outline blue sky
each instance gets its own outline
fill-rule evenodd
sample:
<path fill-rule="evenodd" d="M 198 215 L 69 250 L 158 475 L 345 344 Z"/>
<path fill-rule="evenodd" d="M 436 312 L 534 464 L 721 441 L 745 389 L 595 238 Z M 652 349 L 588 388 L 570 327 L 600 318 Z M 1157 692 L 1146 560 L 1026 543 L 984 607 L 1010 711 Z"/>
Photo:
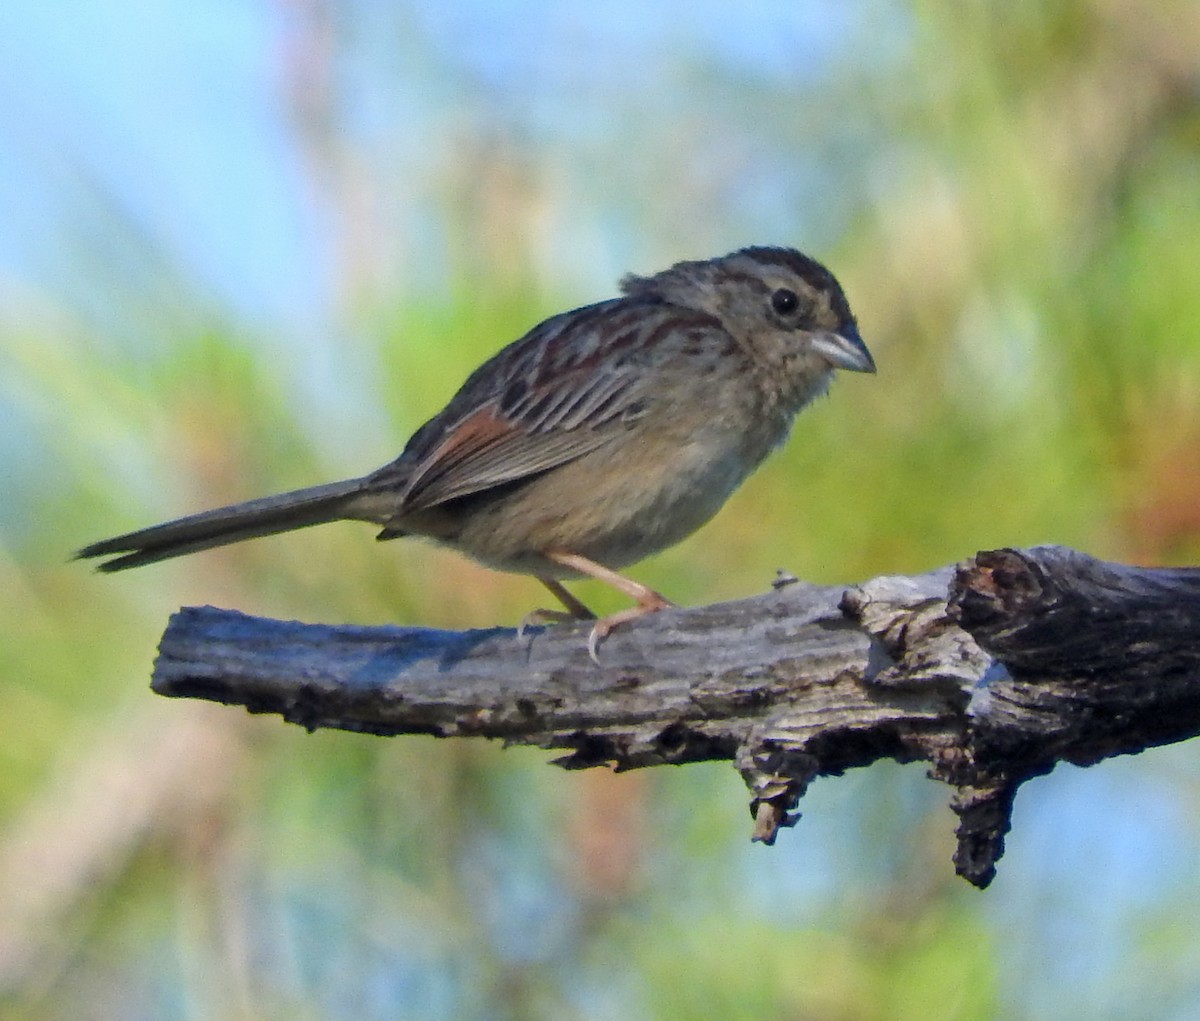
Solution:
<path fill-rule="evenodd" d="M 0 132 L 8 142 L 0 150 L 0 217 L 9 227 L 0 233 L 0 271 L 59 289 L 102 269 L 114 244 L 96 210 L 99 196 L 199 282 L 248 313 L 278 314 L 319 291 L 321 278 L 319 226 L 307 205 L 276 104 L 271 62 L 277 30 L 271 5 L 218 0 L 194 4 L 130 0 L 117 4 L 42 4 L 18 0 L 0 6 Z"/>
<path fill-rule="evenodd" d="M 296 133 L 284 105 L 287 48 L 296 44 L 298 26 L 287 4 L 231 0 L 40 3 L 35 0 L 11 0 L 0 7 L 0 206 L 0 275 L 68 294 L 74 286 L 84 292 L 147 245 L 176 266 L 196 293 L 207 293 L 247 318 L 304 322 L 330 301 L 329 228 L 296 153 Z M 695 3 L 582 5 L 533 0 L 444 4 L 423 0 L 404 6 L 362 0 L 331 25 L 339 40 L 336 92 L 340 122 L 368 152 L 387 151 L 388 166 L 399 170 L 395 200 L 419 204 L 422 191 L 405 182 L 428 171 L 441 134 L 454 132 L 464 107 L 533 144 L 598 146 L 644 97 L 668 106 L 688 100 L 688 82 L 679 80 L 680 58 L 754 82 L 775 84 L 815 79 L 836 65 L 865 8 L 826 1 L 797 4 L 760 1 L 732 8 L 712 0 Z M 126 236 L 114 246 L 113 227 Z"/>

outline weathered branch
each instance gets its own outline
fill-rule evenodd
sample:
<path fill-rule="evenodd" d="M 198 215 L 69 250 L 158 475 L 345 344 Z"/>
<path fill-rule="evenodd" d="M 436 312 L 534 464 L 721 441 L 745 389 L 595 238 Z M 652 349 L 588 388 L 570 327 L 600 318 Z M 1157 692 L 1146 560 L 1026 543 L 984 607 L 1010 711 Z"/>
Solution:
<path fill-rule="evenodd" d="M 1062 761 L 1083 764 L 1200 734 L 1200 569 L 1151 570 L 1104 563 L 1063 547 L 984 552 L 958 566 L 919 577 L 880 577 L 847 590 L 782 580 L 766 595 L 733 603 L 659 613 L 619 629 L 604 641 L 598 667 L 586 651 L 587 625 L 553 627 L 518 637 L 512 629 L 458 632 L 396 627 L 337 627 L 268 620 L 212 608 L 186 608 L 173 616 L 163 637 L 152 686 L 159 694 L 203 698 L 275 714 L 310 728 L 327 727 L 389 735 L 408 733 L 499 738 L 509 742 L 571 751 L 556 762 L 570 769 L 609 763 L 624 768 L 715 759 L 732 759 L 752 791 L 756 839 L 772 842 L 811 780 L 885 758 L 929 761 L 932 775 L 955 787 L 952 805 L 960 817 L 955 868 L 978 887 L 991 882 L 1018 786 Z"/>

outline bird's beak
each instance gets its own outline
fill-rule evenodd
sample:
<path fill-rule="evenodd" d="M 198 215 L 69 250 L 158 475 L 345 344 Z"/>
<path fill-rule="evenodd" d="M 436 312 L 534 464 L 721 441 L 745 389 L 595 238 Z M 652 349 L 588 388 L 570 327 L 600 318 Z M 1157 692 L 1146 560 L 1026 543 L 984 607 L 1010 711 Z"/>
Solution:
<path fill-rule="evenodd" d="M 876 373 L 876 366 L 870 353 L 860 336 L 855 324 L 849 324 L 837 332 L 824 332 L 815 335 L 812 342 L 815 349 L 835 368 L 859 372 Z"/>

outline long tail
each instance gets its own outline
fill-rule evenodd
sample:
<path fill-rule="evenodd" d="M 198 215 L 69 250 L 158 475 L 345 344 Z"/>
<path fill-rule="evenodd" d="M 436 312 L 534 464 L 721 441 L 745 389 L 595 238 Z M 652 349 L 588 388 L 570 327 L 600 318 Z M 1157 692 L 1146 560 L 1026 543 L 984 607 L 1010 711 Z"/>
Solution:
<path fill-rule="evenodd" d="M 310 526 L 357 515 L 353 514 L 355 498 L 362 493 L 362 479 L 345 481 L 289 492 L 200 513 L 94 543 L 78 551 L 76 558 L 91 558 L 122 554 L 97 565 L 100 571 L 113 572 L 244 540 Z"/>

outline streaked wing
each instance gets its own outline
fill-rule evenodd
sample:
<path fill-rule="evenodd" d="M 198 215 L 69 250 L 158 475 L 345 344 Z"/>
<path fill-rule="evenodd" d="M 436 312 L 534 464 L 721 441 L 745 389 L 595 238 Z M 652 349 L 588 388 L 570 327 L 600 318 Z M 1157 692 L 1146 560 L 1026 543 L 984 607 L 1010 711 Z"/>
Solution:
<path fill-rule="evenodd" d="M 406 479 L 403 507 L 416 511 L 547 471 L 600 448 L 646 410 L 649 399 L 646 366 L 662 357 L 653 348 L 669 341 L 671 335 L 709 333 L 720 325 L 707 315 L 641 298 L 621 298 L 582 308 L 547 320 L 475 371 L 443 411 L 417 432 L 398 461 L 376 474 L 382 482 L 399 470 Z"/>
<path fill-rule="evenodd" d="M 540 473 L 568 462 L 599 447 L 613 435 L 611 430 L 597 429 L 536 433 L 518 431 L 490 406 L 481 409 L 457 426 L 412 475 L 403 496 L 403 506 L 409 510 L 418 510 Z"/>

